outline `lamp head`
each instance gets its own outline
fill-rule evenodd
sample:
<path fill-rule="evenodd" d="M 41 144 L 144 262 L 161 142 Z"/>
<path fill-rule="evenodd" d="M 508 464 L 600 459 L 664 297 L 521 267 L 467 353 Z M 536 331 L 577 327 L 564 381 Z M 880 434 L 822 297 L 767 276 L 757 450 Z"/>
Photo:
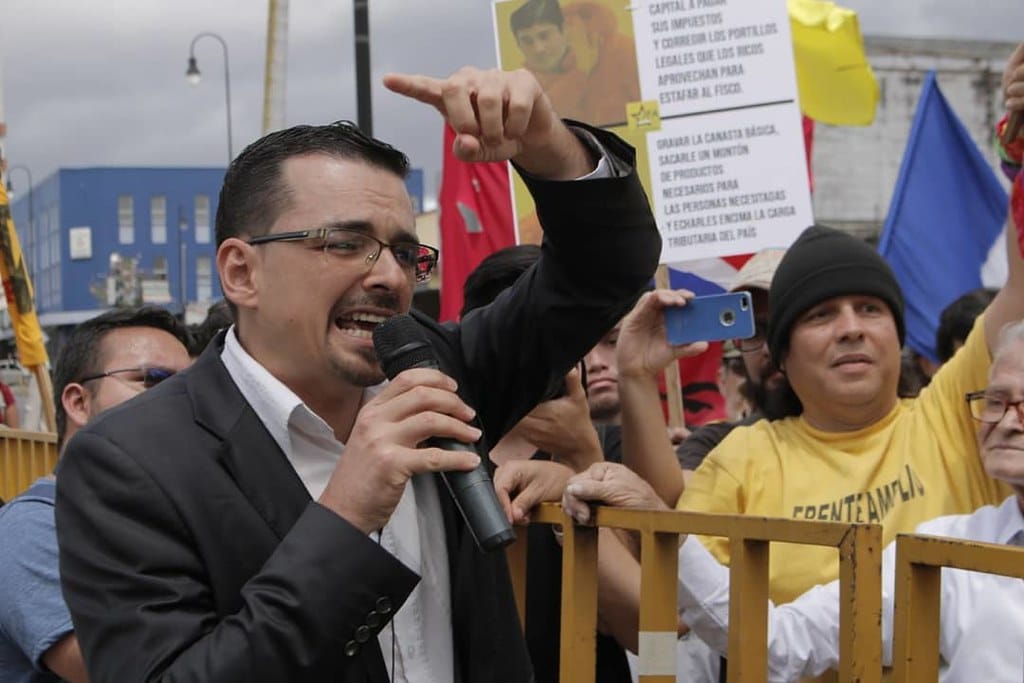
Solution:
<path fill-rule="evenodd" d="M 186 73 L 186 78 L 189 83 L 194 86 L 200 82 L 201 76 L 200 72 L 198 68 L 196 59 L 194 56 L 190 56 Z"/>

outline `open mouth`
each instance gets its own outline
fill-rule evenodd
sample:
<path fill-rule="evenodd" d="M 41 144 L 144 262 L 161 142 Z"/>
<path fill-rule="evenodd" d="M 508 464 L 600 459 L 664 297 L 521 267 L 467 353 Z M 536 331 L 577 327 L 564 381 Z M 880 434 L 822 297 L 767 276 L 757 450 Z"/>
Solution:
<path fill-rule="evenodd" d="M 367 339 L 372 339 L 372 335 L 375 328 L 391 316 L 364 312 L 355 312 L 353 313 L 336 318 L 334 322 L 336 327 L 343 332 L 352 336 Z"/>

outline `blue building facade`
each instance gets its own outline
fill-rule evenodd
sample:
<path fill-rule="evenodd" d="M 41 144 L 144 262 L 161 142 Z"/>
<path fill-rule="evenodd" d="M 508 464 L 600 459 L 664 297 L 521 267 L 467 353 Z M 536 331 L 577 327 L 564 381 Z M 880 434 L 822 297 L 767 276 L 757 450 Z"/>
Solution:
<path fill-rule="evenodd" d="M 214 263 L 215 243 L 213 228 L 217 199 L 224 172 L 224 168 L 86 168 L 58 170 L 28 191 L 20 192 L 11 208 L 26 263 L 35 288 L 37 308 L 42 326 L 77 323 L 116 304 L 156 303 L 181 312 L 187 305 L 214 302 L 221 294 Z"/>
<path fill-rule="evenodd" d="M 157 304 L 185 314 L 186 322 L 197 322 L 211 303 L 222 297 L 215 262 L 214 218 L 225 168 L 181 167 L 102 167 L 58 170 L 30 189 L 21 188 L 10 207 L 36 296 L 36 305 L 42 327 L 76 324 L 116 305 Z M 411 169 L 406 182 L 416 214 L 423 210 L 423 169 Z M 9 330 L 2 331 L 0 337 L 9 336 Z"/>

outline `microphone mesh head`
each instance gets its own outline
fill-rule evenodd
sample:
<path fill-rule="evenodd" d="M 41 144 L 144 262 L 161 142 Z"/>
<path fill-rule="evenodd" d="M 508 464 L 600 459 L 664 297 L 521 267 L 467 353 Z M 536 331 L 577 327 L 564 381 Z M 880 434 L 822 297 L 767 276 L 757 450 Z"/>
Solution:
<path fill-rule="evenodd" d="M 392 379 L 404 370 L 415 367 L 438 367 L 435 354 L 420 326 L 412 317 L 406 314 L 400 314 L 391 317 L 376 327 L 373 332 L 374 346 L 382 368 L 388 378 Z"/>

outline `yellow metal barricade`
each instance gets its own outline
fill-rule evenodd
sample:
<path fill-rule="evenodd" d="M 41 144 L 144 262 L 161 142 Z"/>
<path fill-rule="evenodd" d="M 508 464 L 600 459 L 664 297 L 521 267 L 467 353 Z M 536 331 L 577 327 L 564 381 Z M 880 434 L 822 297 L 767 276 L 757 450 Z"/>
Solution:
<path fill-rule="evenodd" d="M 561 683 L 593 682 L 594 678 L 597 612 L 597 526 L 639 531 L 641 542 L 641 600 L 639 620 L 639 666 L 641 683 L 667 683 L 676 681 L 677 599 L 678 535 L 685 533 L 729 537 L 731 543 L 728 683 L 747 683 L 766 680 L 767 652 L 768 559 L 770 541 L 837 547 L 840 557 L 840 643 L 839 682 L 873 683 L 881 680 L 881 526 L 670 511 L 651 511 L 596 507 L 593 525 L 575 526 L 556 504 L 543 504 L 531 514 L 533 522 L 564 525 L 560 660 Z M 526 534 L 509 549 L 510 568 L 523 624 L 525 599 Z"/>
<path fill-rule="evenodd" d="M 56 434 L 5 429 L 0 432 L 0 498 L 7 501 L 26 489 L 39 477 L 52 473 L 57 461 Z"/>
<path fill-rule="evenodd" d="M 1024 552 L 1021 548 L 922 535 L 898 535 L 896 542 L 896 560 L 894 608 L 893 682 L 937 681 L 939 665 L 941 567 L 949 567 L 1024 579 Z"/>

